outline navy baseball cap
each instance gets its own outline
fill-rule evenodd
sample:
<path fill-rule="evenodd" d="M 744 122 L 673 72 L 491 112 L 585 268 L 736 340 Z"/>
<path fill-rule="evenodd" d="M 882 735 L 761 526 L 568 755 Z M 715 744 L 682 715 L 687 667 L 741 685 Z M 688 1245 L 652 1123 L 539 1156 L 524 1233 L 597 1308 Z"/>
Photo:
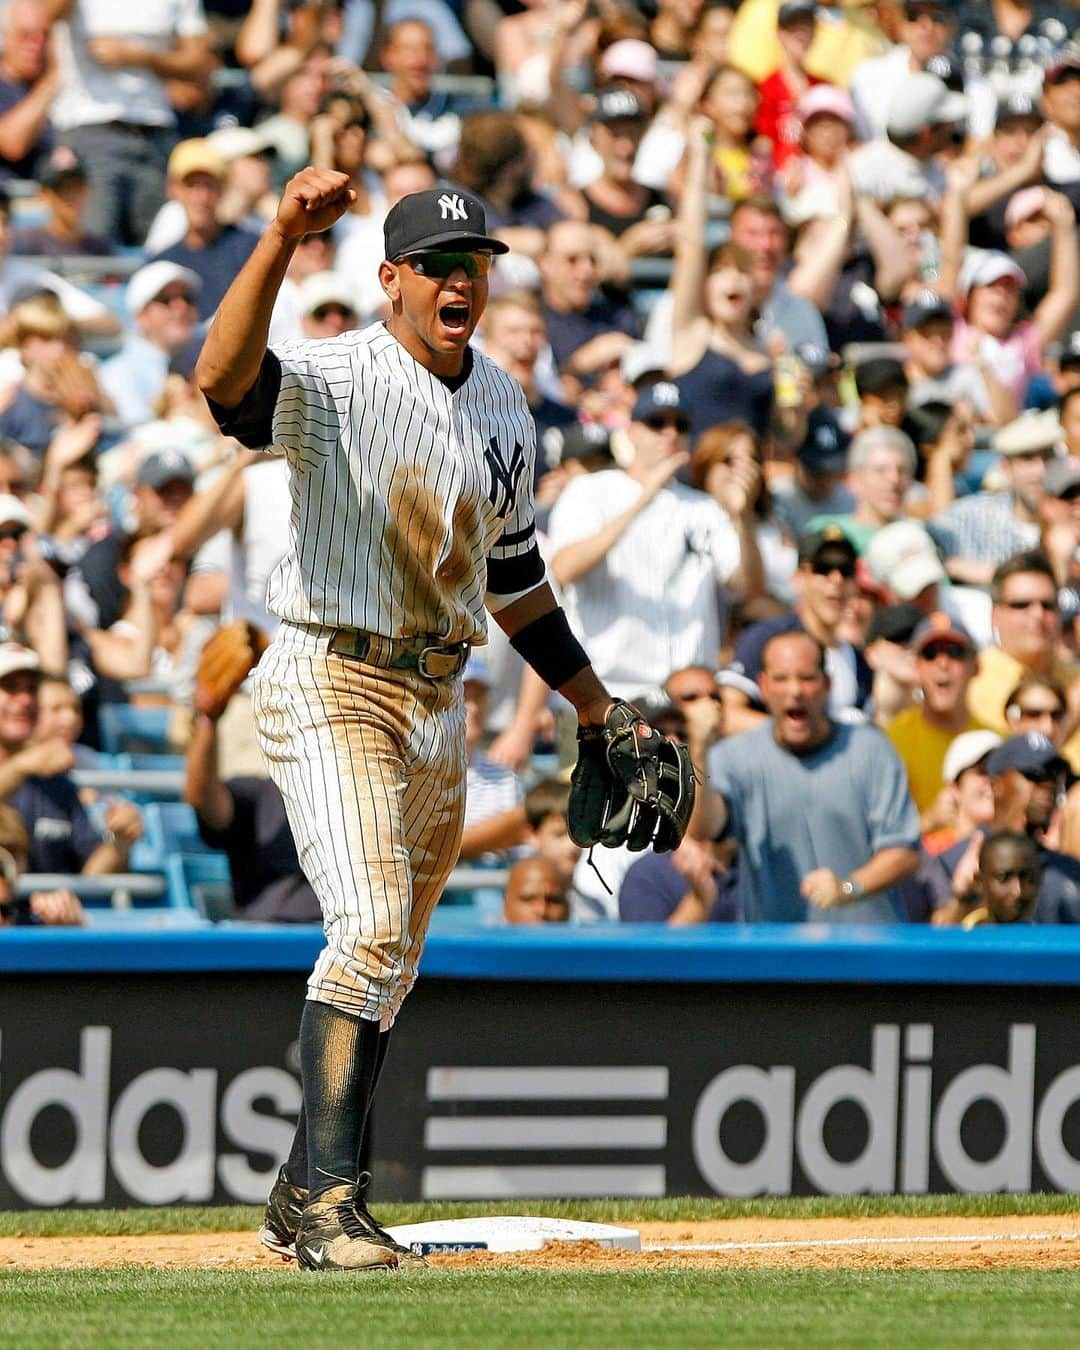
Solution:
<path fill-rule="evenodd" d="M 384 240 L 385 258 L 392 261 L 412 253 L 443 248 L 466 252 L 485 251 L 502 255 L 509 251 L 508 245 L 488 235 L 485 208 L 479 199 L 463 189 L 450 185 L 408 194 L 392 207 L 384 223 Z"/>
<path fill-rule="evenodd" d="M 1020 92 L 1014 92 L 998 103 L 995 118 L 995 129 L 999 128 L 1008 120 L 1021 118 L 1030 119 L 1041 123 L 1043 118 L 1037 101 L 1027 94 Z"/>
<path fill-rule="evenodd" d="M 905 646 L 909 643 L 925 617 L 925 612 L 910 604 L 897 604 L 877 607 L 866 633 L 866 644 L 881 640 Z"/>
<path fill-rule="evenodd" d="M 565 463 L 570 460 L 584 461 L 596 458 L 614 463 L 610 442 L 611 438 L 609 430 L 601 424 L 594 423 L 576 424 L 562 430 L 559 463 Z"/>
<path fill-rule="evenodd" d="M 805 439 L 796 452 L 797 459 L 811 473 L 842 473 L 846 468 L 846 457 L 849 438 L 826 405 L 820 405 L 809 412 Z"/>
<path fill-rule="evenodd" d="M 1022 774 L 1052 768 L 1067 772 L 1068 764 L 1052 741 L 1041 733 L 1031 732 L 1010 737 L 992 751 L 986 761 L 986 772 L 991 777 L 998 777 L 1010 769 L 1015 769 Z"/>
<path fill-rule="evenodd" d="M 953 323 L 954 317 L 952 307 L 935 292 L 927 290 L 921 293 L 903 309 L 901 319 L 901 328 L 904 332 L 919 328 L 931 320 L 944 318 Z"/>
<path fill-rule="evenodd" d="M 1080 366 L 1080 329 L 1070 333 L 1062 342 L 1059 363 L 1061 369 L 1074 369 Z"/>
<path fill-rule="evenodd" d="M 814 0 L 788 0 L 788 2 L 780 5 L 777 20 L 779 27 L 786 27 L 806 19 L 815 20 L 817 15 L 817 5 Z"/>
<path fill-rule="evenodd" d="M 155 490 L 159 490 L 169 482 L 180 481 L 193 484 L 195 475 L 191 461 L 183 451 L 169 448 L 154 452 L 145 459 L 137 472 L 135 480 L 136 484 L 150 487 Z"/>
<path fill-rule="evenodd" d="M 670 381 L 658 381 L 647 386 L 640 392 L 632 410 L 631 417 L 633 421 L 647 421 L 653 417 L 674 413 L 681 419 L 685 428 L 689 428 L 689 418 L 684 406 L 678 386 Z"/>
<path fill-rule="evenodd" d="M 619 89 L 611 89 L 601 94 L 598 98 L 591 118 L 592 122 L 607 123 L 624 120 L 631 121 L 648 121 L 648 113 L 644 105 L 632 91 Z"/>

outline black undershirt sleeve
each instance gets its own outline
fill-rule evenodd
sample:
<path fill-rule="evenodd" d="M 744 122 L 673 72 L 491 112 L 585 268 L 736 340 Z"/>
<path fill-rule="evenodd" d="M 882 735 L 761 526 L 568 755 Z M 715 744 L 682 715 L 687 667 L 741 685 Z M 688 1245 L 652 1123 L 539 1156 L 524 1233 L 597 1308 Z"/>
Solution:
<path fill-rule="evenodd" d="M 273 439 L 272 424 L 281 384 L 282 372 L 280 360 L 268 349 L 264 354 L 256 380 L 236 407 L 226 408 L 207 397 L 208 406 L 223 434 L 233 437 L 249 448 L 260 449 L 271 444 Z"/>
<path fill-rule="evenodd" d="M 509 595 L 530 589 L 541 584 L 545 577 L 545 567 L 535 541 L 525 553 L 509 558 L 488 558 L 488 573 L 487 590 L 495 595 Z"/>

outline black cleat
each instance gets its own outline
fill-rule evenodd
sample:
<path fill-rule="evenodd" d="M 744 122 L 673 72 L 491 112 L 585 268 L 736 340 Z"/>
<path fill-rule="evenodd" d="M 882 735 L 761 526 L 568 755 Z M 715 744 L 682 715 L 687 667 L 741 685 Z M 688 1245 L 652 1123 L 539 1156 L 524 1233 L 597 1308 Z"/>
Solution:
<path fill-rule="evenodd" d="M 356 1185 L 348 1184 L 332 1188 L 305 1207 L 296 1237 L 295 1249 L 298 1262 L 303 1268 L 317 1270 L 395 1269 L 406 1266 L 421 1266 L 427 1264 L 409 1249 L 398 1243 L 375 1222 L 364 1204 L 360 1190 Z"/>
<path fill-rule="evenodd" d="M 296 1260 L 296 1237 L 308 1195 L 307 1188 L 296 1187 L 288 1180 L 282 1166 L 266 1204 L 263 1223 L 257 1236 L 263 1246 L 286 1260 Z"/>

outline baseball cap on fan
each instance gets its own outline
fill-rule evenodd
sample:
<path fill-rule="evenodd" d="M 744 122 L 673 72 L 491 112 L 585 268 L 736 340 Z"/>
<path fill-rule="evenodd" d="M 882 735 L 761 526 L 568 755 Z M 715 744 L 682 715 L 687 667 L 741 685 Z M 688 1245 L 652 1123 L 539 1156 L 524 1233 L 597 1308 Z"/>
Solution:
<path fill-rule="evenodd" d="M 384 223 L 384 239 L 385 259 L 392 261 L 417 252 L 444 248 L 462 252 L 488 252 L 505 255 L 509 250 L 508 245 L 488 235 L 485 210 L 479 199 L 462 189 L 451 186 L 434 188 L 406 195 L 391 208 Z"/>
<path fill-rule="evenodd" d="M 887 115 L 887 130 L 891 138 L 907 138 L 915 136 L 924 127 L 965 122 L 970 108 L 964 95 L 951 91 L 942 79 L 923 70 L 910 75 L 900 84 L 889 105 Z"/>

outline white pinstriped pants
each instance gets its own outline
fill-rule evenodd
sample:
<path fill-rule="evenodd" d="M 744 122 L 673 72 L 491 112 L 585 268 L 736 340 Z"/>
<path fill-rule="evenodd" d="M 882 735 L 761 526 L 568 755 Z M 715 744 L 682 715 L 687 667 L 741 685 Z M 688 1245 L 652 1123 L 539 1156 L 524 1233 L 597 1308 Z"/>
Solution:
<path fill-rule="evenodd" d="M 252 677 L 252 703 L 259 742 L 273 779 L 282 794 L 301 865 L 321 905 L 327 943 L 309 979 L 307 997 L 390 1028 L 414 982 L 430 918 L 458 856 L 463 823 L 465 789 L 464 708 L 460 676 L 433 682 L 413 672 L 386 669 L 333 654 L 327 648 L 335 629 L 283 623 Z"/>

